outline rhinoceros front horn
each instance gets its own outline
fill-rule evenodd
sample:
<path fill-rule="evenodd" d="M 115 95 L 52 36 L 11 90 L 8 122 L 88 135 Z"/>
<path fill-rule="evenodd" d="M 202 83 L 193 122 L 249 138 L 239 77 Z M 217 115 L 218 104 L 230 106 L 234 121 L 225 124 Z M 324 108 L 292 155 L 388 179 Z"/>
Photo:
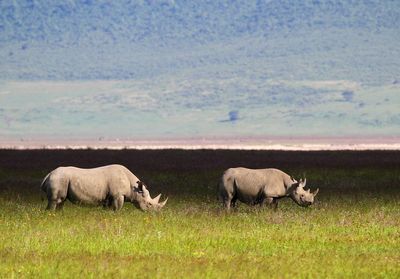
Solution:
<path fill-rule="evenodd" d="M 138 185 L 142 187 L 140 188 L 132 188 L 135 193 L 137 193 L 135 198 L 137 202 L 139 207 L 144 211 L 151 210 L 158 210 L 165 206 L 166 202 L 167 202 L 168 198 L 162 202 L 161 203 L 159 202 L 161 195 L 162 194 L 160 194 L 154 198 L 152 198 L 148 190 L 144 184 L 138 182 Z"/>
<path fill-rule="evenodd" d="M 161 194 L 159 194 L 159 195 L 152 199 L 153 203 L 157 204 L 158 203 L 161 196 Z"/>
<path fill-rule="evenodd" d="M 152 206 L 156 209 L 160 209 L 164 207 L 167 202 L 168 198 L 167 198 L 162 202 L 161 203 L 159 202 L 161 195 L 160 193 L 159 195 L 154 198 L 149 197 L 151 198 L 151 202 Z"/>

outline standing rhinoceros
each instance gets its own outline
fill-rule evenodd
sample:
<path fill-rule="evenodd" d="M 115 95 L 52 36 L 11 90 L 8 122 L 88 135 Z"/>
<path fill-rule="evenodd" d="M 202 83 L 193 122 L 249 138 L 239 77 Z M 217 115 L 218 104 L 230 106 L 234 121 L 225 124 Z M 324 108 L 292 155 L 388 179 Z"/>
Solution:
<path fill-rule="evenodd" d="M 53 210 L 57 208 L 62 208 L 63 203 L 67 199 L 74 203 L 110 206 L 116 211 L 122 208 L 124 201 L 132 202 L 135 206 L 143 210 L 153 209 L 156 210 L 160 209 L 166 204 L 167 199 L 163 202 L 159 202 L 161 194 L 153 199 L 143 183 L 125 167 L 121 165 L 109 165 L 101 167 L 89 169 L 83 169 L 75 167 L 59 167 L 48 174 L 44 179 L 41 185 L 41 189 L 47 194 L 48 202 L 47 209 Z"/>
<path fill-rule="evenodd" d="M 267 203 L 277 208 L 279 198 L 286 197 L 291 197 L 298 205 L 306 207 L 314 203 L 314 197 L 318 194 L 319 188 L 314 193 L 310 193 L 310 190 L 305 191 L 306 180 L 298 182 L 282 171 L 280 170 L 271 168 L 267 169 L 251 169 L 239 167 L 237 168 L 231 168 L 226 170 L 223 175 L 219 187 L 219 197 L 223 202 L 225 207 L 229 210 L 231 206 L 234 207 L 237 199 L 244 203 L 252 205 L 257 204 L 263 205 Z"/>

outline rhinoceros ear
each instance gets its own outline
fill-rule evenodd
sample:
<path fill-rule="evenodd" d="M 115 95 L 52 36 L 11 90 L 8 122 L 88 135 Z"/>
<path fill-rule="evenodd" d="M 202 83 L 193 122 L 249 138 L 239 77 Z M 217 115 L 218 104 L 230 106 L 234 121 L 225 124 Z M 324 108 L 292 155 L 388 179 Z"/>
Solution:
<path fill-rule="evenodd" d="M 137 185 L 140 192 L 144 191 L 143 190 L 143 183 L 141 181 L 137 181 Z"/>
<path fill-rule="evenodd" d="M 312 193 L 314 197 L 318 194 L 319 190 L 319 189 L 318 187 L 316 191 Z"/>
<path fill-rule="evenodd" d="M 302 188 L 304 188 L 306 185 L 306 177 L 303 182 L 302 178 L 301 180 L 300 178 L 299 186 Z"/>
<path fill-rule="evenodd" d="M 290 194 L 292 192 L 297 188 L 298 188 L 300 184 L 299 182 L 296 182 L 292 184 L 287 190 Z"/>

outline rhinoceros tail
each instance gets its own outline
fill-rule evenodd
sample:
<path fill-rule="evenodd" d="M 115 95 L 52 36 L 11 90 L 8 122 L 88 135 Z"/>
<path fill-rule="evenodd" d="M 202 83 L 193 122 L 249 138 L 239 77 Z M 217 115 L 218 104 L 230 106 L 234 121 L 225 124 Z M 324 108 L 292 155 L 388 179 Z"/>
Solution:
<path fill-rule="evenodd" d="M 236 185 L 235 179 L 230 172 L 229 168 L 228 170 L 226 170 L 222 176 L 218 185 L 218 198 L 220 201 L 224 201 L 228 196 L 232 195 L 236 191 L 235 188 L 235 183 Z"/>
<path fill-rule="evenodd" d="M 43 180 L 41 184 L 40 189 L 44 192 L 48 191 L 47 190 L 47 183 L 46 183 L 51 173 L 50 171 L 50 173 L 46 175 L 46 176 Z"/>

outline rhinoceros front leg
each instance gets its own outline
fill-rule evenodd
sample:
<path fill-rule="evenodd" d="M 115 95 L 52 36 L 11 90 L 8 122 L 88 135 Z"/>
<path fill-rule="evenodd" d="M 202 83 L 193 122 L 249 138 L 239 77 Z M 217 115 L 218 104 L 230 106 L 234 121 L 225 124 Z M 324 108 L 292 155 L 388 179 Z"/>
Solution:
<path fill-rule="evenodd" d="M 119 195 L 119 196 L 114 197 L 112 207 L 114 211 L 117 211 L 121 209 L 123 205 L 124 201 L 124 197 L 123 195 Z"/>
<path fill-rule="evenodd" d="M 277 198 L 273 198 L 273 199 L 270 205 L 272 209 L 273 208 L 275 210 L 277 210 L 278 206 L 278 199 Z"/>
<path fill-rule="evenodd" d="M 268 197 L 266 198 L 265 198 L 261 201 L 260 206 L 263 207 L 266 205 L 267 205 L 275 210 L 277 209 L 278 204 L 278 200 L 276 198 Z"/>
<path fill-rule="evenodd" d="M 103 202 L 103 208 L 108 209 L 112 208 L 113 206 L 113 200 L 114 200 L 112 196 L 107 196 L 105 200 Z"/>
<path fill-rule="evenodd" d="M 272 203 L 273 199 L 274 198 L 263 197 L 260 202 L 260 207 L 265 207 L 266 205 L 270 205 Z"/>

